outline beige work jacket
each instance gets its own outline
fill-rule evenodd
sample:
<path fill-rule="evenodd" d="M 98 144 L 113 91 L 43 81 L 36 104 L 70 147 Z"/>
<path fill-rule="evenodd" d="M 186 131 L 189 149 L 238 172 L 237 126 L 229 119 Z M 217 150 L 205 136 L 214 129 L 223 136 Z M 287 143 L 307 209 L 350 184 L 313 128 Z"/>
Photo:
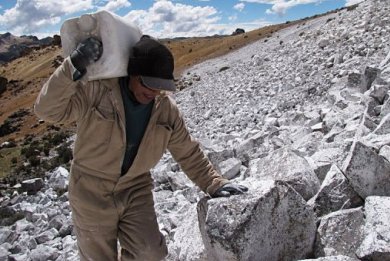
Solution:
<path fill-rule="evenodd" d="M 92 81 L 84 83 L 80 81 L 72 81 L 71 76 L 72 66 L 69 58 L 66 58 L 63 64 L 58 68 L 44 85 L 36 101 L 34 108 L 37 115 L 44 120 L 58 123 L 77 122 L 77 136 L 74 147 L 71 171 L 89 175 L 118 182 L 115 190 L 122 190 L 129 187 L 133 179 L 142 175 L 150 175 L 149 172 L 157 163 L 167 148 L 188 177 L 205 192 L 211 194 L 228 181 L 220 176 L 200 148 L 199 144 L 190 135 L 182 117 L 173 99 L 168 96 L 156 98 L 150 119 L 133 164 L 125 175 L 121 177 L 121 167 L 124 155 L 126 142 L 125 121 L 125 115 L 118 78 Z"/>

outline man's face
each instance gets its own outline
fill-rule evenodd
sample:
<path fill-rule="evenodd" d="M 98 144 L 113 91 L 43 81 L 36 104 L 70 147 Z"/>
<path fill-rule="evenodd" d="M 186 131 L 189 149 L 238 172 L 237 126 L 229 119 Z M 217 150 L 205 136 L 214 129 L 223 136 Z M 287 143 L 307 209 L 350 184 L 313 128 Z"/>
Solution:
<path fill-rule="evenodd" d="M 156 96 L 160 94 L 160 90 L 155 89 L 145 86 L 142 81 L 141 77 L 137 76 L 131 76 L 130 79 L 130 88 L 138 102 L 142 104 L 148 104 L 154 100 Z"/>

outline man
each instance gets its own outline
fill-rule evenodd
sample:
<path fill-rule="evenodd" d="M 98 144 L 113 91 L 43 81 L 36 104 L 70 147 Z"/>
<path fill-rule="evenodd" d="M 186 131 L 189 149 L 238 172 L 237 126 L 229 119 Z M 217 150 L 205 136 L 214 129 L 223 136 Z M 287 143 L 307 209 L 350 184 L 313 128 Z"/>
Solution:
<path fill-rule="evenodd" d="M 69 197 L 81 260 L 113 261 L 117 259 L 117 239 L 122 247 L 122 260 L 160 260 L 166 256 L 167 250 L 164 238 L 158 229 L 152 193 L 152 180 L 149 170 L 157 164 L 167 148 L 190 179 L 212 197 L 227 196 L 244 192 L 248 188 L 233 184 L 219 175 L 201 150 L 198 143 L 191 138 L 182 117 L 173 99 L 161 91 L 175 91 L 173 79 L 174 61 L 171 52 L 164 45 L 149 37 L 144 36 L 133 48 L 128 67 L 128 77 L 92 81 L 88 82 L 80 80 L 85 75 L 87 66 L 102 55 L 102 45 L 96 38 L 90 38 L 79 44 L 77 48 L 52 75 L 42 88 L 35 105 L 35 112 L 39 117 L 52 122 L 64 122 L 75 121 L 77 125 L 77 138 L 75 142 L 69 187 Z"/>

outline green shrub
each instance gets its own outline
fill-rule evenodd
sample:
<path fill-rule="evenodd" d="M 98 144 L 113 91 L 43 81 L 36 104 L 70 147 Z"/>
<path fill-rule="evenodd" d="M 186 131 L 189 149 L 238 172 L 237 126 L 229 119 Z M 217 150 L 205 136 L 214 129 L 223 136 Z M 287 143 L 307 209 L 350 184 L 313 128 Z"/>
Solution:
<path fill-rule="evenodd" d="M 58 154 L 59 163 L 61 164 L 65 164 L 69 162 L 73 158 L 72 151 L 66 144 L 64 144 L 56 149 L 56 150 Z"/>
<path fill-rule="evenodd" d="M 13 157 L 11 160 L 12 165 L 13 164 L 16 164 L 18 161 L 17 157 Z"/>

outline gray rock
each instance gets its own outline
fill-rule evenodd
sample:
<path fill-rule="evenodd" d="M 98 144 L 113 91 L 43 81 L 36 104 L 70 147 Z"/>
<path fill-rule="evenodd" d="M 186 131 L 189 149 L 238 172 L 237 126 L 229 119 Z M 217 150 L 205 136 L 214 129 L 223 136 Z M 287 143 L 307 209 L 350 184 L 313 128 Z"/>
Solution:
<path fill-rule="evenodd" d="M 308 204 L 312 206 L 316 214 L 320 217 L 333 212 L 343 209 L 353 208 L 358 207 L 363 205 L 363 201 L 357 193 L 353 189 L 346 178 L 336 165 L 332 165 L 331 169 L 330 169 L 317 194 L 313 198 L 309 200 Z"/>
<path fill-rule="evenodd" d="M 362 260 L 381 261 L 386 261 L 390 260 L 390 222 L 389 224 L 390 216 L 390 197 L 371 196 L 366 198 L 365 207 L 365 213 L 366 221 L 364 229 L 364 239 L 356 253 L 358 257 Z"/>
<path fill-rule="evenodd" d="M 251 260 L 293 260 L 306 257 L 311 252 L 315 231 L 315 217 L 313 212 L 297 192 L 284 182 L 264 182 L 259 186 L 250 188 L 249 193 L 228 198 L 212 199 L 202 199 L 198 205 L 198 211 L 200 228 L 205 246 L 209 255 L 208 260 L 219 260 L 223 261 L 238 260 L 242 261 Z"/>
<path fill-rule="evenodd" d="M 363 83 L 363 75 L 357 71 L 352 71 L 354 72 L 349 73 L 348 78 L 348 86 L 351 87 L 358 88 L 360 90 L 361 87 Z M 362 91 L 363 93 L 363 90 Z"/>
<path fill-rule="evenodd" d="M 57 215 L 52 218 L 49 222 L 49 227 L 51 228 L 55 228 L 58 232 L 64 224 L 64 223 L 66 220 L 66 216 L 61 214 L 59 215 Z"/>
<path fill-rule="evenodd" d="M 234 157 L 234 153 L 232 149 L 226 149 L 220 146 L 217 146 L 213 144 L 209 145 L 206 145 L 206 147 L 203 142 L 204 147 L 205 146 L 205 151 L 207 156 L 212 163 L 214 167 L 216 167 L 218 171 L 219 171 L 218 167 L 220 162 L 221 162 L 230 158 Z"/>
<path fill-rule="evenodd" d="M 27 254 L 14 254 L 9 256 L 8 261 L 23 261 L 30 260 L 29 257 L 29 253 Z"/>
<path fill-rule="evenodd" d="M 383 117 L 384 117 L 390 113 L 390 99 L 386 99 L 381 108 L 381 111 L 380 116 Z M 389 92 L 386 94 L 389 95 Z"/>
<path fill-rule="evenodd" d="M 383 157 L 388 161 L 390 162 L 390 146 L 386 145 L 385 145 L 380 148 L 379 155 Z"/>
<path fill-rule="evenodd" d="M 330 43 L 329 39 L 322 39 L 318 42 L 318 46 L 321 48 L 324 48 L 330 44 Z"/>
<path fill-rule="evenodd" d="M 354 209 L 350 209 L 337 211 L 323 217 L 318 228 L 315 245 L 315 257 L 345 255 L 343 256 L 355 257 L 355 252 L 363 239 L 364 216 L 362 208 L 356 208 Z"/>
<path fill-rule="evenodd" d="M 46 245 L 38 245 L 36 249 L 32 250 L 29 257 L 30 257 L 31 261 L 41 261 L 56 260 L 58 256 L 60 256 L 59 250 Z"/>
<path fill-rule="evenodd" d="M 193 184 L 189 178 L 182 172 L 177 172 L 167 171 L 166 174 L 168 179 L 168 183 L 169 183 L 173 191 L 178 190 L 184 189 L 188 187 L 191 187 Z"/>
<path fill-rule="evenodd" d="M 64 237 L 65 237 L 72 234 L 73 230 L 73 223 L 71 219 L 67 218 L 62 225 L 59 231 L 59 236 Z"/>
<path fill-rule="evenodd" d="M 355 141 L 347 158 L 343 168 L 343 172 L 356 192 L 363 198 L 373 195 L 390 196 L 390 163 L 371 148 L 359 141 Z"/>
<path fill-rule="evenodd" d="M 170 247 L 171 247 L 167 260 L 174 260 L 181 261 L 179 260 L 194 261 L 207 261 L 207 255 L 205 247 L 203 243 L 201 234 L 199 228 L 198 217 L 196 209 L 196 205 L 194 204 L 188 209 L 185 220 L 184 220 L 182 225 L 175 231 L 173 238 L 173 242 Z"/>
<path fill-rule="evenodd" d="M 311 167 L 315 173 L 320 182 L 323 182 L 324 178 L 325 180 L 326 175 L 330 169 L 332 165 L 332 163 L 331 162 L 323 161 L 319 161 L 315 162 L 311 157 L 305 157 Z"/>
<path fill-rule="evenodd" d="M 359 261 L 359 259 L 346 256 L 340 255 L 336 256 L 332 256 L 322 257 L 314 259 L 310 259 L 298 260 L 299 261 Z"/>
<path fill-rule="evenodd" d="M 320 143 L 323 138 L 324 134 L 318 131 L 316 131 L 306 135 L 299 139 L 295 140 L 292 146 L 292 148 L 298 151 L 300 155 L 309 156 L 313 154 L 319 149 Z M 321 128 L 322 132 L 323 131 L 325 129 Z M 323 124 L 320 125 L 323 127 Z"/>
<path fill-rule="evenodd" d="M 381 121 L 379 125 L 378 124 L 377 128 L 372 132 L 377 135 L 390 134 L 390 114 L 384 116 Z"/>
<path fill-rule="evenodd" d="M 41 244 L 51 240 L 58 236 L 58 232 L 55 228 L 51 228 L 50 230 L 45 231 L 37 236 L 36 235 L 35 239 L 39 245 L 40 244 Z"/>
<path fill-rule="evenodd" d="M 21 189 L 26 192 L 30 195 L 32 195 L 36 194 L 39 190 L 43 188 L 44 184 L 44 181 L 40 178 L 33 178 L 35 179 L 31 179 L 22 181 L 21 185 Z"/>
<path fill-rule="evenodd" d="M 50 177 L 48 180 L 49 183 L 52 188 L 55 189 L 66 190 L 68 186 L 69 181 L 68 183 L 69 171 L 62 167 L 58 167 L 50 176 Z"/>
<path fill-rule="evenodd" d="M 262 144 L 263 143 L 266 136 L 267 135 L 262 132 L 260 132 L 255 135 L 243 141 L 235 147 L 234 151 L 235 157 L 236 157 L 241 160 L 244 164 L 248 162 L 253 157 L 258 154 L 259 148 Z"/>
<path fill-rule="evenodd" d="M 327 148 L 319 148 L 314 154 L 309 157 L 305 157 L 310 164 L 317 176 L 320 181 L 322 182 L 333 164 L 337 166 L 341 166 L 343 162 L 347 155 L 349 149 L 347 144 L 334 144 L 334 146 Z"/>
<path fill-rule="evenodd" d="M 380 104 L 384 104 L 383 103 L 388 91 L 389 91 L 389 87 L 386 85 L 373 85 L 370 89 L 368 93 L 369 96 L 376 99 Z"/>
<path fill-rule="evenodd" d="M 7 249 L 2 246 L 0 246 L 0 261 L 8 261 L 8 256 L 12 254 L 12 253 L 7 250 L 9 249 Z"/>
<path fill-rule="evenodd" d="M 379 74 L 380 74 L 380 69 L 372 66 L 367 66 L 364 70 L 362 87 L 364 91 L 370 89 L 371 85 Z"/>
<path fill-rule="evenodd" d="M 257 177 L 261 180 L 266 179 L 280 180 L 285 181 L 289 184 L 306 200 L 308 200 L 315 195 L 320 187 L 319 181 L 316 175 L 305 158 L 300 156 L 292 150 L 288 148 L 282 148 L 271 153 L 266 157 L 260 160 L 256 163 L 258 172 L 256 174 L 251 171 L 252 176 Z"/>
<path fill-rule="evenodd" d="M 232 179 L 237 176 L 240 172 L 241 162 L 239 159 L 235 158 L 231 158 L 219 163 L 219 168 L 223 177 L 224 177 L 227 179 Z"/>

